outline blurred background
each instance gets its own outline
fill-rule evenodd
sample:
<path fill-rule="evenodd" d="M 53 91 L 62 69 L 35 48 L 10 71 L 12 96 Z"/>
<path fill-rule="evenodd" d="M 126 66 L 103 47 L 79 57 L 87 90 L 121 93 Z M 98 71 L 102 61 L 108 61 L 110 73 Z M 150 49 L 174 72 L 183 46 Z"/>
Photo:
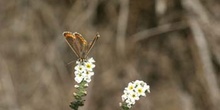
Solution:
<path fill-rule="evenodd" d="M 75 83 L 73 74 L 75 63 L 68 64 L 69 62 L 78 60 L 77 58 L 68 46 L 62 34 L 65 31 L 79 32 L 90 42 L 98 31 L 101 36 L 88 56 L 93 57 L 96 61 L 95 75 L 89 85 L 85 106 L 79 110 L 120 110 L 119 104 L 123 90 L 127 83 L 136 79 L 140 79 L 148 83 L 151 88 L 151 93 L 136 103 L 133 110 L 220 110 L 219 82 L 220 76 L 220 5 L 219 0 L 6 0 L 0 0 L 0 110 L 71 110 L 68 105 L 73 99 L 72 93 L 75 91 L 74 87 Z"/>

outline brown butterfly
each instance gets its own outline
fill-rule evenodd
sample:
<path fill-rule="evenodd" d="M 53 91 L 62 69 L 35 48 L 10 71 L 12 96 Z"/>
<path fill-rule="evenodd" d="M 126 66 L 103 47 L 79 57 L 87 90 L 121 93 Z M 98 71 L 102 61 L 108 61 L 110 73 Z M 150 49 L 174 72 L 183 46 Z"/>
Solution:
<path fill-rule="evenodd" d="M 87 58 L 88 54 L 94 45 L 97 40 L 97 39 L 101 36 L 97 33 L 93 40 L 89 43 L 84 39 L 82 35 L 76 32 L 72 33 L 73 32 L 63 32 L 63 36 L 65 37 L 67 43 L 79 59 L 79 60 L 83 60 Z"/>

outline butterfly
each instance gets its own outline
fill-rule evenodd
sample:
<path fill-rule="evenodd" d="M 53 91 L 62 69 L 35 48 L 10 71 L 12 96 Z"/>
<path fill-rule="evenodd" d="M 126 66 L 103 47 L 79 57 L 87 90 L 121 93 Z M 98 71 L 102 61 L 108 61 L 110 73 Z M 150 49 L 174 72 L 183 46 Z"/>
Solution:
<path fill-rule="evenodd" d="M 76 32 L 72 33 L 72 32 L 65 31 L 67 32 L 63 32 L 63 36 L 64 36 L 67 43 L 79 59 L 79 60 L 83 60 L 87 59 L 87 57 L 90 51 L 93 47 L 95 43 L 98 39 L 101 36 L 97 33 L 93 40 L 89 43 L 86 41 L 82 35 Z"/>

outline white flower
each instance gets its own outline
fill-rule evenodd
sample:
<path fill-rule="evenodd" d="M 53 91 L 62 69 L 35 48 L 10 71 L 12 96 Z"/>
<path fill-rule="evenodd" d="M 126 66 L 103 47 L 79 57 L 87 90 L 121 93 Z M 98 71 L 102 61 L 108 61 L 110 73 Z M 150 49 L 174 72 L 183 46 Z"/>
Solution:
<path fill-rule="evenodd" d="M 136 87 L 140 87 L 138 88 L 142 87 L 143 91 L 146 92 L 146 90 L 149 94 L 150 92 L 150 86 L 145 83 L 145 82 L 140 80 L 136 80 L 134 83 Z M 136 88 L 136 90 L 137 90 L 137 89 Z"/>
<path fill-rule="evenodd" d="M 141 84 L 141 87 L 144 83 L 144 82 L 140 80 L 135 80 L 137 81 L 133 81 L 134 85 L 136 86 L 140 86 Z"/>
<path fill-rule="evenodd" d="M 92 63 L 96 62 L 95 61 L 92 57 L 88 59 L 88 62 Z"/>
<path fill-rule="evenodd" d="M 137 91 L 138 96 L 146 96 L 145 92 L 146 90 L 141 86 L 137 86 L 139 87 L 135 88 L 136 93 Z"/>
<path fill-rule="evenodd" d="M 85 72 L 87 71 L 83 70 L 85 71 L 77 71 L 73 72 L 75 73 L 75 80 L 78 84 L 79 83 L 84 79 L 85 79 L 86 75 Z"/>
<path fill-rule="evenodd" d="M 128 104 L 126 105 L 134 105 L 135 103 L 135 102 L 134 98 L 130 98 L 130 97 L 126 99 L 125 102 L 126 103 Z"/>
<path fill-rule="evenodd" d="M 139 100 L 139 96 L 137 92 L 134 92 L 129 94 L 129 99 L 134 100 Z"/>
<path fill-rule="evenodd" d="M 84 79 L 87 83 L 91 82 L 91 77 L 84 77 Z"/>
<path fill-rule="evenodd" d="M 74 72 L 75 76 L 85 77 L 86 74 L 84 73 L 87 71 L 76 71 Z"/>
<path fill-rule="evenodd" d="M 75 65 L 75 70 L 78 71 L 82 72 L 85 71 L 86 67 L 85 69 L 85 66 L 81 65 L 77 65 L 76 67 Z"/>
<path fill-rule="evenodd" d="M 133 92 L 135 88 L 135 84 L 131 82 L 129 83 L 127 88 L 125 88 L 125 90 L 130 91 L 132 91 Z"/>
<path fill-rule="evenodd" d="M 144 87 L 144 90 L 148 92 L 149 94 L 150 92 L 150 86 L 146 84 Z"/>
<path fill-rule="evenodd" d="M 95 66 L 96 65 L 90 62 L 85 62 L 85 66 L 86 70 L 91 71 L 93 71 L 93 69 Z"/>
<path fill-rule="evenodd" d="M 130 108 L 132 107 L 132 104 L 128 104 L 127 107 Z"/>
<path fill-rule="evenodd" d="M 123 103 L 128 97 L 126 94 L 124 94 L 121 96 L 122 98 Z"/>
<path fill-rule="evenodd" d="M 75 81 L 78 83 L 80 83 L 84 78 L 82 74 L 79 74 L 75 76 Z"/>
<path fill-rule="evenodd" d="M 94 72 L 92 71 L 86 71 L 85 73 L 87 77 L 90 77 L 94 75 Z"/>

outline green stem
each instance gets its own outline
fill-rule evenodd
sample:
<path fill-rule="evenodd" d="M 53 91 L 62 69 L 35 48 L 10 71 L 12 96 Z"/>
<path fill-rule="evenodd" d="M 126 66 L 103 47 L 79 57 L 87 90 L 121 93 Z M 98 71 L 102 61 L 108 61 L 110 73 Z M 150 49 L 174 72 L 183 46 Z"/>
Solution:
<path fill-rule="evenodd" d="M 74 110 L 79 110 L 77 109 L 81 106 L 84 106 L 85 99 L 84 101 L 83 98 L 84 97 L 86 96 L 86 90 L 87 86 L 84 85 L 88 82 L 84 81 L 83 81 L 78 85 L 80 86 L 76 89 L 78 90 L 74 95 L 74 97 L 76 101 L 72 101 L 69 106 L 71 107 L 69 108 L 72 108 Z"/>

